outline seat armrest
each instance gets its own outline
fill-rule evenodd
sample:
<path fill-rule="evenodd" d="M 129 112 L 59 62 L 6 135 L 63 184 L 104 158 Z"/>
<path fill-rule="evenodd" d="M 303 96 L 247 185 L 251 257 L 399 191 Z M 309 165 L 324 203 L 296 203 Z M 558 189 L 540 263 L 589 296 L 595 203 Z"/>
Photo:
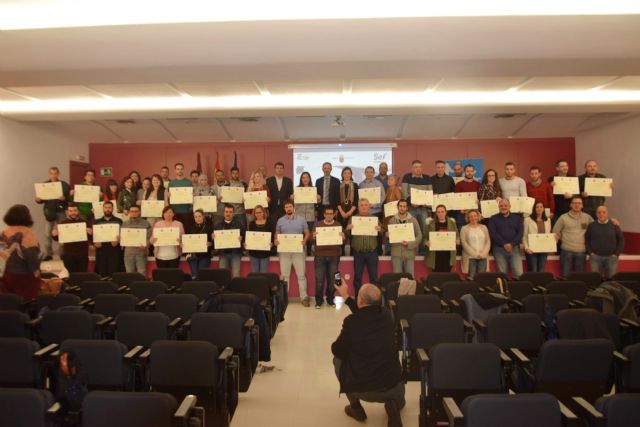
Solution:
<path fill-rule="evenodd" d="M 620 318 L 621 325 L 622 324 L 629 327 L 636 328 L 640 328 L 640 323 L 639 323 L 627 318 L 622 318 L 621 320 Z"/>
<path fill-rule="evenodd" d="M 80 305 L 85 306 L 85 307 L 88 306 L 92 305 L 93 300 L 90 298 L 86 298 L 80 302 Z"/>
<path fill-rule="evenodd" d="M 197 402 L 197 397 L 194 395 L 187 395 L 183 400 L 179 406 L 174 414 L 174 418 L 178 418 L 181 419 L 186 420 L 189 415 L 189 413 L 195 406 Z"/>
<path fill-rule="evenodd" d="M 481 320 L 475 319 L 472 322 L 475 327 L 479 329 L 486 330 L 487 326 L 485 322 Z"/>
<path fill-rule="evenodd" d="M 388 300 L 388 302 L 389 308 L 395 311 L 397 309 L 397 305 L 395 300 Z"/>
<path fill-rule="evenodd" d="M 578 425 L 579 420 L 578 416 L 573 413 L 569 408 L 565 406 L 562 402 L 558 401 L 558 402 L 560 409 L 563 422 L 563 425 L 571 426 L 575 426 Z"/>
<path fill-rule="evenodd" d="M 136 304 L 137 309 L 138 308 L 143 308 L 147 306 L 150 302 L 150 299 L 146 298 L 141 300 Z"/>
<path fill-rule="evenodd" d="M 535 286 L 533 289 L 535 293 L 537 293 L 541 294 L 546 293 L 546 288 L 543 286 Z"/>
<path fill-rule="evenodd" d="M 182 324 L 182 327 L 189 329 L 191 326 L 191 319 L 190 319 L 186 321 Z"/>
<path fill-rule="evenodd" d="M 409 324 L 407 320 L 405 319 L 400 319 L 399 321 L 401 329 L 403 332 L 408 330 L 409 328 Z"/>
<path fill-rule="evenodd" d="M 513 361 L 504 351 L 500 350 L 500 355 L 501 361 L 503 364 L 504 365 L 510 365 L 514 362 Z"/>
<path fill-rule="evenodd" d="M 527 364 L 531 363 L 530 359 L 521 351 L 517 348 L 510 348 L 510 352 L 515 358 L 516 363 L 521 364 Z"/>
<path fill-rule="evenodd" d="M 219 355 L 218 360 L 221 361 L 226 361 L 230 359 L 233 355 L 234 350 L 230 347 L 226 347 Z"/>
<path fill-rule="evenodd" d="M 630 363 L 630 359 L 629 359 L 621 353 L 617 351 L 615 351 L 613 352 L 614 360 L 615 362 L 619 363 L 623 363 L 625 364 Z"/>
<path fill-rule="evenodd" d="M 441 294 L 441 290 L 440 287 L 436 286 L 432 286 L 431 288 L 433 291 L 434 292 L 438 294 Z"/>
<path fill-rule="evenodd" d="M 123 293 L 130 292 L 130 289 L 125 285 L 118 287 L 117 290 L 118 293 Z"/>
<path fill-rule="evenodd" d="M 254 325 L 255 324 L 255 320 L 252 318 L 248 318 L 245 322 L 243 326 L 245 328 L 250 330 Z"/>
<path fill-rule="evenodd" d="M 151 349 L 148 349 L 140 354 L 139 354 L 138 358 L 144 361 L 145 361 L 150 357 L 151 353 Z"/>
<path fill-rule="evenodd" d="M 177 293 L 178 289 L 176 286 L 168 286 L 166 294 L 167 293 Z"/>
<path fill-rule="evenodd" d="M 115 320 L 111 317 L 104 317 L 106 318 L 101 320 L 97 322 L 96 321 L 96 325 L 100 327 L 104 327 L 111 323 L 111 322 Z"/>
<path fill-rule="evenodd" d="M 524 309 L 524 305 L 521 301 L 513 299 L 512 300 L 511 298 L 510 303 L 514 306 L 519 310 L 520 310 Z"/>
<path fill-rule="evenodd" d="M 26 322 L 27 327 L 32 328 L 34 328 L 38 326 L 42 321 L 42 316 L 39 316 Z"/>
<path fill-rule="evenodd" d="M 52 418 L 58 415 L 62 407 L 60 403 L 59 402 L 55 402 L 47 409 L 45 417 L 48 418 Z"/>
<path fill-rule="evenodd" d="M 139 353 L 143 350 L 144 347 L 140 345 L 134 347 L 128 352 L 124 355 L 124 359 L 127 360 L 132 360 L 137 357 Z"/>
<path fill-rule="evenodd" d="M 605 419 L 604 415 L 582 397 L 572 397 L 571 403 L 571 407 L 577 414 L 580 418 L 589 420 L 589 425 L 602 425 Z"/>
<path fill-rule="evenodd" d="M 170 322 L 168 326 L 174 328 L 178 326 L 181 323 L 182 319 L 183 318 L 177 317 Z"/>
<path fill-rule="evenodd" d="M 419 348 L 417 349 L 416 350 L 416 354 L 421 365 L 424 366 L 429 362 L 429 358 L 427 353 L 424 348 Z"/>
<path fill-rule="evenodd" d="M 442 401 L 444 408 L 446 414 L 449 421 L 449 426 L 452 427 L 460 426 L 464 424 L 464 417 L 460 409 L 452 397 L 443 397 Z"/>
<path fill-rule="evenodd" d="M 33 356 L 37 358 L 41 358 L 45 357 L 49 355 L 58 348 L 58 344 L 54 343 L 42 348 L 34 353 Z"/>
<path fill-rule="evenodd" d="M 450 299 L 449 304 L 458 309 L 460 308 L 460 305 L 458 301 L 456 300 L 451 300 Z"/>
<path fill-rule="evenodd" d="M 570 301 L 570 306 L 576 308 L 585 308 L 586 306 L 587 305 L 583 301 L 575 300 L 575 299 Z"/>

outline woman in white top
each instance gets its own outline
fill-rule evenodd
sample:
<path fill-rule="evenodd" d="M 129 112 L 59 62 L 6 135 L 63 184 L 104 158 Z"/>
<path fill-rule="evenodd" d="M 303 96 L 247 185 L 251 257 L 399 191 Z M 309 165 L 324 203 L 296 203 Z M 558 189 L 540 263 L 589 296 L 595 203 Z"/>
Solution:
<path fill-rule="evenodd" d="M 155 246 L 157 239 L 156 237 L 150 237 L 150 243 L 154 245 L 154 255 L 156 259 L 156 264 L 158 268 L 175 268 L 179 267 L 179 264 L 181 252 L 181 247 L 180 247 L 182 235 L 184 234 L 184 228 L 181 222 L 174 220 L 175 213 L 170 206 L 166 206 L 163 210 L 162 216 L 163 214 L 162 220 L 157 221 L 154 226 L 154 236 L 156 235 L 155 230 L 162 228 L 178 228 L 178 237 L 174 244 L 169 245 Z"/>
<path fill-rule="evenodd" d="M 536 202 L 533 207 L 532 214 L 524 219 L 524 226 L 523 239 L 522 241 L 527 263 L 527 270 L 530 272 L 544 272 L 546 267 L 547 253 L 535 253 L 530 249 L 529 242 L 529 234 L 546 233 L 551 233 L 551 220 L 546 216 L 544 204 L 541 202 Z"/>
<path fill-rule="evenodd" d="M 467 219 L 468 223 L 462 227 L 460 234 L 462 249 L 462 271 L 467 274 L 469 279 L 473 280 L 476 274 L 487 271 L 489 250 L 491 246 L 490 238 L 487 227 L 480 222 L 480 214 L 478 210 L 474 209 L 467 212 Z"/>
<path fill-rule="evenodd" d="M 145 200 L 155 201 L 159 200 L 164 201 L 164 205 L 167 206 L 168 204 L 168 192 L 165 190 L 162 178 L 159 174 L 154 174 L 151 178 L 151 186 L 147 188 L 142 198 L 138 198 L 136 203 L 140 206 L 142 211 L 142 201 Z M 155 222 L 159 220 L 159 218 L 145 217 L 152 227 L 154 226 Z"/>

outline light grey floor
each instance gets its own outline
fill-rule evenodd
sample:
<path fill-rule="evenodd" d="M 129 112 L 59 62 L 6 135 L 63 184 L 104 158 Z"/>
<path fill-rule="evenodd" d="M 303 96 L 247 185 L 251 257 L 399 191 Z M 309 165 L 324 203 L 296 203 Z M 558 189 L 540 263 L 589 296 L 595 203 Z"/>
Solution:
<path fill-rule="evenodd" d="M 330 308 L 325 305 L 318 311 L 314 307 L 304 308 L 298 301 L 289 304 L 285 322 L 281 324 L 271 344 L 272 360 L 268 365 L 275 365 L 274 371 L 256 374 L 248 392 L 240 394 L 239 406 L 232 421 L 232 427 L 279 426 L 361 426 L 382 427 L 387 425 L 387 418 L 382 404 L 362 403 L 369 418 L 364 423 L 360 423 L 344 415 L 344 407 L 348 402 L 344 395 L 338 396 L 339 387 L 334 371 L 330 346 L 339 333 L 343 320 L 349 313 L 348 307 L 344 306 L 339 309 Z M 406 389 L 406 406 L 402 412 L 403 425 L 416 426 L 418 421 L 419 382 L 410 382 Z"/>

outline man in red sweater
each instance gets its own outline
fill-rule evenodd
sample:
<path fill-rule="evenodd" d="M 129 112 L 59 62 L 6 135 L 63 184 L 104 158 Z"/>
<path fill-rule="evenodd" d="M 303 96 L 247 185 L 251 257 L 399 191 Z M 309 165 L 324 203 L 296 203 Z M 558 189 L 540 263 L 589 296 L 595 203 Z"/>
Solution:
<path fill-rule="evenodd" d="M 463 179 L 455 184 L 455 193 L 473 192 L 476 194 L 480 187 L 480 183 L 474 178 L 475 172 L 475 167 L 471 164 L 467 164 L 464 168 L 464 172 Z M 462 226 L 466 224 L 466 216 L 465 218 L 466 210 L 460 211 L 453 211 L 452 214 L 454 217 L 459 230 Z"/>
<path fill-rule="evenodd" d="M 540 202 L 551 211 L 549 217 L 553 217 L 555 206 L 555 201 L 553 193 L 553 187 L 547 182 L 542 180 L 541 172 L 539 166 L 532 166 L 530 169 L 530 182 L 526 182 L 526 187 L 528 196 L 534 198 L 536 202 Z"/>

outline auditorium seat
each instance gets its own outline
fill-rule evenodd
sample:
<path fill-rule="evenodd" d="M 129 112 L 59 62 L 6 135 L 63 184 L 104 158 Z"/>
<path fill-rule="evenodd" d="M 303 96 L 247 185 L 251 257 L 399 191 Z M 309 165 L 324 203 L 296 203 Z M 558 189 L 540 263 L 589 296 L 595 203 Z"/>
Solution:
<path fill-rule="evenodd" d="M 169 293 L 170 289 L 168 285 L 161 281 L 134 281 L 136 282 L 131 282 L 128 286 L 131 294 L 135 296 L 141 300 L 147 299 L 153 302 L 157 296 L 162 294 Z"/>
<path fill-rule="evenodd" d="M 525 272 L 520 276 L 518 280 L 531 282 L 535 286 L 545 286 L 549 283 L 555 280 L 553 274 L 549 272 Z"/>
<path fill-rule="evenodd" d="M 275 334 L 279 321 L 273 299 L 272 291 L 268 280 L 264 278 L 252 276 L 250 277 L 236 277 L 232 279 L 229 284 L 228 289 L 232 293 L 251 294 L 255 295 L 259 300 L 261 305 L 263 306 L 265 315 L 271 327 L 271 337 Z"/>
<path fill-rule="evenodd" d="M 34 341 L 24 338 L 0 338 L 0 387 L 31 387 L 40 388 L 44 386 L 44 378 L 42 366 L 38 362 L 36 353 L 40 350 L 40 346 Z"/>
<path fill-rule="evenodd" d="M 60 406 L 55 404 L 53 395 L 49 391 L 29 388 L 0 388 L 0 425 L 4 426 L 21 427 L 51 427 L 55 419 L 55 414 Z"/>
<path fill-rule="evenodd" d="M 281 280 L 278 274 L 273 272 L 250 272 L 247 277 L 261 277 L 266 279 L 271 287 L 275 312 L 278 313 L 278 324 L 284 320 L 284 315 L 288 305 L 288 286 L 285 282 Z"/>
<path fill-rule="evenodd" d="M 83 301 L 89 299 L 94 299 L 99 294 L 114 294 L 122 291 L 124 289 L 121 287 L 119 288 L 115 283 L 111 281 L 104 280 L 102 281 L 85 281 L 78 285 L 76 288 L 72 289 L 72 292 L 77 293 Z"/>
<path fill-rule="evenodd" d="M 602 278 L 599 272 L 573 272 L 568 274 L 566 278 L 567 281 L 579 281 L 583 282 L 590 288 L 594 288 L 600 285 Z"/>
<path fill-rule="evenodd" d="M 170 325 L 170 320 L 164 313 L 156 312 L 122 312 L 116 318 L 116 339 L 130 349 L 136 346 L 142 346 L 148 349 L 155 341 L 173 339 L 175 331 L 175 323 Z"/>
<path fill-rule="evenodd" d="M 7 311 L 15 311 L 20 310 L 24 301 L 22 297 L 16 294 L 10 293 L 0 293 L 0 310 Z"/>
<path fill-rule="evenodd" d="M 529 356 L 536 356 L 544 340 L 543 332 L 541 322 L 537 315 L 530 313 L 505 313 L 491 315 L 487 318 L 486 322 L 475 320 L 476 328 L 480 341 L 496 344 L 500 349 L 508 352 L 511 349 L 516 349 L 523 352 Z"/>
<path fill-rule="evenodd" d="M 203 281 L 212 281 L 222 288 L 226 288 L 229 284 L 231 280 L 231 274 L 230 270 L 221 268 L 214 269 L 210 268 L 206 268 L 199 270 L 197 279 Z"/>
<path fill-rule="evenodd" d="M 32 334 L 31 329 L 29 326 L 29 319 L 27 315 L 19 311 L 0 311 L 0 337 L 5 338 L 13 337 L 15 338 L 19 337 L 24 338 L 31 338 Z"/>
<path fill-rule="evenodd" d="M 621 393 L 617 393 L 610 396 L 605 396 L 598 399 L 594 406 L 579 397 L 573 397 L 574 406 L 573 407 L 580 417 L 590 426 L 615 427 L 635 427 L 640 425 L 640 394 Z"/>
<path fill-rule="evenodd" d="M 82 427 L 164 427 L 185 426 L 198 427 L 203 425 L 204 419 L 204 409 L 196 406 L 197 398 L 191 395 L 186 396 L 179 407 L 174 397 L 169 394 L 153 392 L 135 392 L 92 391 L 84 398 L 82 406 Z"/>
<path fill-rule="evenodd" d="M 119 313 L 135 311 L 139 308 L 139 299 L 133 295 L 129 294 L 98 294 L 95 298 L 95 304 L 92 312 L 103 315 L 106 317 L 116 318 Z"/>
<path fill-rule="evenodd" d="M 71 272 L 67 279 L 67 283 L 72 286 L 77 286 L 81 285 L 84 281 L 99 281 L 103 279 L 100 275 L 94 272 Z"/>
<path fill-rule="evenodd" d="M 584 306 L 584 302 L 586 298 L 588 290 L 588 286 L 582 281 L 554 281 L 546 285 L 545 289 L 548 294 L 562 294 L 567 296 L 571 305 L 580 306 Z"/>
<path fill-rule="evenodd" d="M 483 272 L 477 273 L 474 277 L 474 281 L 478 283 L 482 287 L 495 288 L 498 278 L 500 278 L 506 282 L 510 280 L 505 273 L 497 272 Z"/>
<path fill-rule="evenodd" d="M 191 294 L 197 297 L 199 301 L 203 301 L 209 298 L 211 294 L 215 293 L 220 291 L 221 289 L 216 282 L 212 281 L 204 281 L 199 280 L 193 281 L 184 282 L 181 288 L 181 293 L 186 294 Z"/>
<path fill-rule="evenodd" d="M 128 286 L 130 283 L 138 281 L 146 281 L 147 279 L 143 274 L 135 272 L 114 272 L 111 277 L 111 280 L 119 286 Z"/>
<path fill-rule="evenodd" d="M 549 308 L 551 314 L 555 315 L 558 311 L 569 308 L 569 298 L 563 294 L 548 294 L 544 295 L 540 294 L 532 294 L 523 299 L 524 312 L 537 314 L 541 321 L 545 321 L 545 312 L 546 308 Z"/>
<path fill-rule="evenodd" d="M 509 294 L 508 295 L 511 300 L 512 304 L 520 309 L 522 308 L 522 300 L 529 295 L 535 293 L 536 285 L 529 281 L 520 280 L 516 281 L 507 281 L 508 290 Z M 491 293 L 495 290 L 490 289 Z"/>
<path fill-rule="evenodd" d="M 617 374 L 616 391 L 627 392 L 640 393 L 640 342 L 623 348 L 622 355 L 616 355 L 616 368 Z"/>
<path fill-rule="evenodd" d="M 59 293 L 57 294 L 43 294 L 39 295 L 36 299 L 36 308 L 38 313 L 45 307 L 49 310 L 56 310 L 62 307 L 75 306 L 80 306 L 82 301 L 80 297 L 71 293 Z"/>
<path fill-rule="evenodd" d="M 102 315 L 95 314 L 93 315 L 83 310 L 67 310 L 59 309 L 44 313 L 38 325 L 38 334 L 41 341 L 44 345 L 55 343 L 58 344 L 67 339 L 97 339 L 101 338 L 101 328 L 106 320 Z"/>
<path fill-rule="evenodd" d="M 458 281 L 462 280 L 458 274 L 454 272 L 430 272 L 424 281 L 424 283 L 429 290 L 435 286 L 438 286 L 445 282 L 454 281 Z"/>
<path fill-rule="evenodd" d="M 152 271 L 152 279 L 155 281 L 161 281 L 168 285 L 177 288 L 181 287 L 185 280 L 185 275 L 184 271 L 179 268 L 157 268 Z"/>
<path fill-rule="evenodd" d="M 163 313 L 169 317 L 172 321 L 179 318 L 183 322 L 187 321 L 198 309 L 198 300 L 194 295 L 188 294 L 161 294 L 156 297 L 155 311 Z"/>

